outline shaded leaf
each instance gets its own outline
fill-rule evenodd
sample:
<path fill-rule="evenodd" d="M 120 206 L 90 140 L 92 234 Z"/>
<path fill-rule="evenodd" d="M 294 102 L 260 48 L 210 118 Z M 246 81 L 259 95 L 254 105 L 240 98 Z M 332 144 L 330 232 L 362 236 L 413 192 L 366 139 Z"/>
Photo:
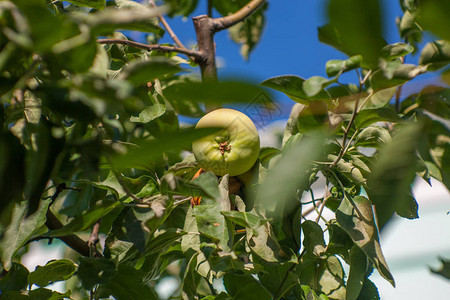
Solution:
<path fill-rule="evenodd" d="M 29 274 L 28 279 L 30 285 L 35 284 L 41 287 L 43 287 L 55 282 L 60 281 L 66 280 L 71 277 L 75 273 L 76 269 L 76 265 L 70 260 L 66 259 L 61 259 L 59 260 L 52 260 L 48 262 L 43 266 L 37 266 L 35 270 Z"/>
<path fill-rule="evenodd" d="M 358 299 L 358 297 L 363 287 L 364 282 L 366 278 L 365 277 L 366 272 L 368 267 L 368 263 L 365 253 L 356 245 L 351 248 L 350 254 L 350 267 L 349 276 L 347 281 L 346 300 L 354 300 Z"/>
<path fill-rule="evenodd" d="M 382 48 L 381 52 L 381 56 L 384 58 L 388 60 L 392 60 L 399 57 L 402 57 L 414 51 L 414 47 L 409 44 L 398 42 L 400 43 L 389 44 Z"/>
<path fill-rule="evenodd" d="M 102 9 L 104 8 L 106 4 L 106 0 L 69 0 L 67 1 L 76 5 L 86 7 L 90 7 L 96 9 Z"/>
<path fill-rule="evenodd" d="M 355 119 L 355 124 L 358 129 L 366 127 L 374 123 L 383 121 L 394 122 L 399 122 L 402 120 L 393 109 L 386 107 L 379 108 L 364 109 L 359 112 Z"/>
<path fill-rule="evenodd" d="M 224 277 L 224 285 L 229 295 L 236 299 L 238 298 L 243 299 L 272 299 L 272 295 L 250 275 L 246 274 L 230 273 L 226 273 Z"/>
<path fill-rule="evenodd" d="M 78 260 L 80 261 L 79 266 L 77 271 L 77 275 L 80 279 L 83 286 L 86 290 L 90 290 L 97 284 L 107 284 L 110 280 L 116 273 L 116 267 L 114 261 L 103 258 L 92 258 L 82 257 Z"/>
<path fill-rule="evenodd" d="M 7 228 L 0 242 L 0 249 L 1 261 L 3 262 L 5 270 L 9 270 L 11 266 L 11 259 L 16 253 L 29 239 L 35 235 L 43 234 L 46 230 L 44 226 L 46 218 L 46 212 L 51 201 L 47 200 L 41 202 L 41 207 L 32 215 L 26 218 L 27 208 L 27 203 L 23 202 L 16 204 L 12 213 L 12 217 L 11 222 Z"/>
<path fill-rule="evenodd" d="M 444 67 L 450 64 L 450 42 L 443 40 L 439 40 L 433 42 L 427 43 L 422 50 L 419 60 L 419 64 L 424 65 L 428 64 L 428 70 L 433 71 Z"/>
<path fill-rule="evenodd" d="M 380 148 L 378 158 L 374 164 L 371 176 L 369 176 L 367 184 L 367 192 L 372 202 L 377 208 L 377 224 L 382 228 L 390 218 L 395 210 L 408 210 L 411 206 L 411 185 L 415 177 L 416 165 L 417 158 L 416 151 L 420 138 L 420 128 L 416 125 L 405 125 L 400 128 L 393 138 L 391 142 L 385 144 Z"/>
<path fill-rule="evenodd" d="M 381 48 L 386 44 L 382 37 L 382 16 L 379 1 L 373 0 L 361 2 L 356 0 L 329 0 L 328 10 L 329 24 L 319 28 L 319 40 L 332 46 L 350 56 L 361 54 L 363 58 L 363 64 L 371 66 L 376 66 Z"/>
<path fill-rule="evenodd" d="M 100 297 L 108 297 L 108 295 L 112 295 L 116 300 L 141 299 L 156 300 L 158 298 L 152 288 L 143 282 L 142 280 L 144 276 L 141 272 L 130 266 L 122 264 L 119 264 L 117 271 L 114 277 L 112 277 L 108 283 L 100 285 L 99 289 L 99 293 Z"/>
<path fill-rule="evenodd" d="M 428 30 L 440 37 L 450 42 L 450 32 L 446 29 L 450 27 L 450 21 L 447 16 L 447 12 L 450 11 L 450 4 L 448 1 L 434 0 L 427 0 L 425 1 L 420 1 L 418 5 L 420 12 L 419 22 L 422 27 L 426 30 Z"/>
<path fill-rule="evenodd" d="M 391 274 L 381 249 L 378 232 L 374 219 L 372 208 L 372 203 L 367 198 L 360 196 L 356 196 L 351 201 L 346 198 L 343 199 L 336 213 L 336 217 L 339 224 L 349 235 L 358 247 L 359 247 L 363 250 L 367 257 L 374 265 L 382 276 L 394 286 L 395 286 L 394 280 Z"/>
<path fill-rule="evenodd" d="M 46 233 L 46 236 L 51 237 L 65 236 L 72 234 L 76 232 L 85 230 L 89 228 L 93 225 L 101 218 L 122 205 L 121 202 L 113 202 L 110 203 L 91 208 L 80 216 L 76 217 L 70 222 L 62 228 L 53 230 Z"/>
<path fill-rule="evenodd" d="M 127 80 L 135 84 L 146 84 L 146 83 L 156 79 L 164 79 L 183 70 L 178 65 L 169 61 L 164 58 L 159 57 L 155 57 L 150 60 L 136 60 L 130 63 L 123 68 L 118 78 L 120 80 Z"/>
<path fill-rule="evenodd" d="M 3 276 L 0 280 L 0 290 L 3 293 L 9 291 L 18 291 L 27 287 L 28 283 L 28 278 L 29 272 L 27 268 L 20 264 L 14 262 L 6 275 Z"/>
<path fill-rule="evenodd" d="M 450 260 L 447 260 L 440 258 L 442 264 L 441 268 L 437 269 L 430 268 L 431 272 L 442 276 L 447 279 L 450 279 Z"/>
<path fill-rule="evenodd" d="M 304 89 L 304 85 L 306 80 L 300 77 L 291 75 L 286 75 L 282 76 L 279 76 L 268 79 L 262 82 L 261 85 L 267 87 L 271 88 L 284 93 L 290 98 L 295 101 L 304 104 L 308 104 L 312 100 L 329 100 L 330 96 L 324 91 L 321 92 L 313 96 L 309 97 Z"/>

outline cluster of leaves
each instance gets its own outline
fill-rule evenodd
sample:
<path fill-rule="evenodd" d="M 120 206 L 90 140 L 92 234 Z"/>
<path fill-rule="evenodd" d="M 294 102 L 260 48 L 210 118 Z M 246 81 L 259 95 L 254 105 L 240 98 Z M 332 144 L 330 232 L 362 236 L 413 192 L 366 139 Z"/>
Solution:
<path fill-rule="evenodd" d="M 395 284 L 380 247 L 378 228 L 382 228 L 395 213 L 405 218 L 416 218 L 418 207 L 411 193 L 411 184 L 417 174 L 428 181 L 433 176 L 449 187 L 449 88 L 432 86 L 393 105 L 391 100 L 398 87 L 423 73 L 447 67 L 450 57 L 448 32 L 434 28 L 433 12 L 446 5 L 443 1 L 424 1 L 423 7 L 417 7 L 413 1 L 402 1 L 411 29 L 401 21 L 399 27 L 403 42 L 387 45 L 382 38 L 380 9 L 377 0 L 365 1 L 363 9 L 359 1 L 333 0 L 329 3 L 329 24 L 319 29 L 319 38 L 348 55 L 348 60 L 330 60 L 325 67 L 330 78 L 285 76 L 268 79 L 262 85 L 285 93 L 296 102 L 287 125 L 281 149 L 263 147 L 253 170 L 236 178 L 243 184 L 238 192 L 230 196 L 231 183 L 237 180 L 226 175 L 220 178 L 207 171 L 191 181 L 198 168 L 192 155 L 185 155 L 194 139 L 213 133 L 214 129 L 201 131 L 180 125 L 178 116 L 198 117 L 203 114 L 202 103 L 244 102 L 254 99 L 263 90 L 259 87 L 237 82 L 201 83 L 188 73 L 196 63 L 172 53 L 150 52 L 120 44 L 98 45 L 97 38 L 103 36 L 128 40 L 119 30 L 134 30 L 148 33 L 148 40 L 157 41 L 164 33 L 156 18 L 160 11 L 132 1 L 73 0 L 68 3 L 38 0 L 0 1 L 0 195 L 0 227 L 0 299 L 53 299 L 76 298 L 159 299 L 154 287 L 169 276 L 180 282 L 170 299 L 378 299 L 377 288 L 368 278 L 374 269 L 390 282 Z M 67 258 L 51 261 L 31 272 L 18 262 L 31 240 L 59 238 L 80 253 L 69 253 Z M 304 220 L 302 197 L 320 176 L 324 176 L 327 193 L 322 199 L 312 199 L 320 216 L 324 206 L 336 213 L 334 218 L 325 222 L 328 239 L 318 222 Z M 243 52 L 248 54 L 261 34 L 263 6 L 245 22 L 230 29 L 245 46 Z M 444 39 L 430 42 L 421 49 L 419 65 L 405 64 L 403 57 L 417 51 L 423 27 Z M 223 15 L 235 12 L 247 1 L 212 1 L 216 10 Z M 195 8 L 198 1 L 166 1 L 172 4 L 172 14 L 189 15 Z M 85 240 L 94 226 L 106 237 L 103 247 L 74 240 L 80 235 Z M 339 77 L 352 69 L 361 74 L 357 85 L 340 83 Z M 46 286 L 57 281 L 66 281 L 66 293 L 55 292 Z M 192 207 L 189 202 L 192 196 L 202 195 L 201 205 Z M 343 261 L 351 267 L 348 276 L 344 272 Z M 224 287 L 217 291 L 218 278 Z M 55 225 L 54 216 L 64 222 Z M 443 78 L 448 78 L 448 69 L 444 69 Z"/>

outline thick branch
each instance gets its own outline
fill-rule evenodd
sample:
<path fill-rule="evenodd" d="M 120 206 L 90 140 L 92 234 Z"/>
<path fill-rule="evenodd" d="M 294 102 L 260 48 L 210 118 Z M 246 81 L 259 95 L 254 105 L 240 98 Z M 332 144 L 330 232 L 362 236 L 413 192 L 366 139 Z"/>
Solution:
<path fill-rule="evenodd" d="M 202 59 L 203 57 L 202 53 L 198 51 L 179 48 L 178 47 L 158 45 L 159 44 L 153 45 L 149 45 L 128 40 L 118 39 L 98 39 L 97 42 L 101 44 L 122 44 L 149 51 L 174 52 L 180 53 L 189 56 L 193 57 L 197 59 Z"/>
<path fill-rule="evenodd" d="M 219 18 L 213 19 L 214 23 L 214 31 L 217 32 L 228 28 L 243 20 L 249 16 L 253 13 L 262 5 L 267 1 L 265 0 L 251 0 L 249 3 L 233 14 L 228 16 Z"/>
<path fill-rule="evenodd" d="M 57 237 L 59 239 L 69 246 L 71 248 L 77 252 L 84 256 L 89 257 L 90 253 L 88 243 L 84 241 L 77 236 L 72 234 L 67 236 Z M 50 209 L 48 209 L 46 216 L 47 219 L 45 225 L 51 230 L 53 230 L 58 229 L 63 227 L 63 225 L 53 213 L 52 213 Z"/>

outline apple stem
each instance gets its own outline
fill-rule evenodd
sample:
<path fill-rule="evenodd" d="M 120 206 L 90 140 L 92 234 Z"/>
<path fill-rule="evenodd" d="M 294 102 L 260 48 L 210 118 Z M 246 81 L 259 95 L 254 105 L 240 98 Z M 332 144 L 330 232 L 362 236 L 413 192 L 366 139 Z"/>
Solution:
<path fill-rule="evenodd" d="M 225 151 L 231 151 L 231 145 L 228 145 L 228 142 L 222 142 L 224 143 L 219 143 L 219 145 L 218 149 L 219 149 L 221 154 L 224 155 Z"/>

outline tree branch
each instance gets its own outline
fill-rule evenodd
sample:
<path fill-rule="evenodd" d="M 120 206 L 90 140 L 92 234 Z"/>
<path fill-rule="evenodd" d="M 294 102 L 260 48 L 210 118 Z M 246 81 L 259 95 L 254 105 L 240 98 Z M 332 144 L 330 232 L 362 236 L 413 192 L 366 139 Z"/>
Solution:
<path fill-rule="evenodd" d="M 87 242 L 84 241 L 76 235 L 72 234 L 66 236 L 56 237 L 59 239 L 71 248 L 80 254 L 89 258 L 90 254 L 90 248 Z M 50 230 L 54 230 L 62 228 L 63 224 L 59 220 L 53 213 L 49 207 L 46 213 L 46 220 L 45 224 Z M 67 188 L 65 184 L 66 183 L 62 183 L 57 186 L 54 194 L 51 198 L 52 202 L 53 203 L 62 191 Z M 102 256 L 99 252 L 94 253 L 98 256 Z"/>
<path fill-rule="evenodd" d="M 158 12 L 157 16 L 160 22 L 166 29 L 170 36 L 177 46 L 181 48 L 182 49 L 187 49 L 179 39 L 165 19 L 164 16 L 159 13 Z M 157 7 L 156 6 L 153 0 L 149 0 L 149 2 L 150 6 L 155 7 Z"/>
<path fill-rule="evenodd" d="M 120 39 L 98 39 L 97 42 L 101 44 L 121 44 L 149 51 L 156 51 L 167 52 L 167 53 L 171 52 L 175 52 L 180 53 L 199 60 L 203 59 L 203 55 L 201 52 L 193 50 L 178 48 L 180 47 L 166 46 L 156 44 L 154 45 L 149 45 L 128 40 Z"/>
<path fill-rule="evenodd" d="M 267 1 L 265 0 L 251 0 L 251 1 L 235 13 L 231 15 L 219 18 L 213 19 L 214 25 L 214 31 L 217 32 L 228 28 L 243 20 L 249 16 L 253 13 L 262 5 Z"/>

